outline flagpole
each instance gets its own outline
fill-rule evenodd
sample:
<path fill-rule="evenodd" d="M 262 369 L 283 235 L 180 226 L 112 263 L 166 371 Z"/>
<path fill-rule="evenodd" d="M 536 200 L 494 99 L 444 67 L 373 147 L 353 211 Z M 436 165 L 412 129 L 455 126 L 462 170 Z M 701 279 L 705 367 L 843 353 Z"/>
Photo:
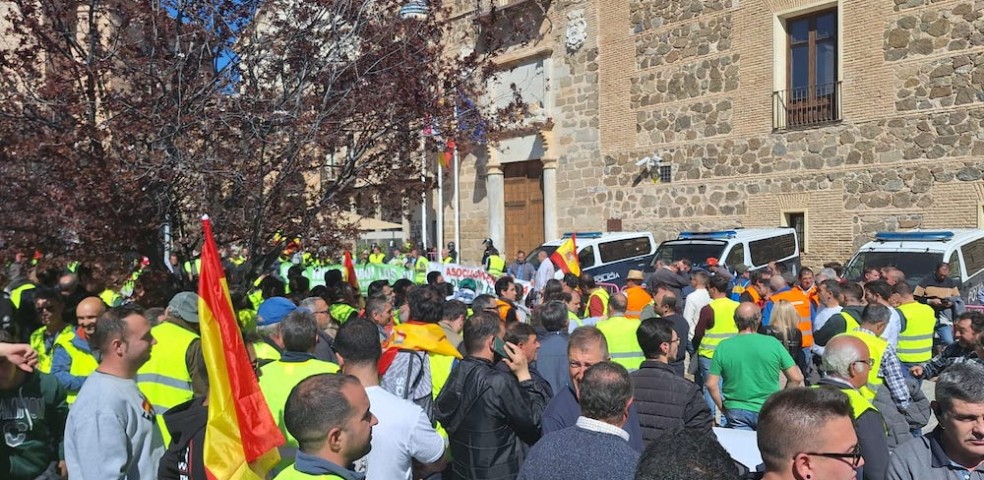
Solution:
<path fill-rule="evenodd" d="M 421 238 L 422 248 L 426 251 L 427 245 L 427 192 L 425 189 L 421 195 Z M 428 168 L 427 153 L 426 149 L 425 138 L 421 136 L 421 143 L 423 158 L 422 164 L 421 181 L 426 184 L 426 176 Z"/>
<path fill-rule="evenodd" d="M 441 253 L 441 249 L 444 248 L 444 219 L 443 196 L 443 187 L 444 167 L 443 163 L 445 152 L 440 152 L 437 158 L 437 177 L 437 198 L 435 204 L 437 220 L 435 246 L 438 261 L 442 261 Z"/>
<path fill-rule="evenodd" d="M 460 235 L 460 203 L 459 180 L 459 153 L 456 141 L 453 150 L 453 197 L 454 219 L 454 236 L 455 248 L 458 253 L 454 263 L 463 264 L 461 257 L 462 249 Z M 458 112 L 457 102 L 454 103 L 454 120 L 457 125 Z M 457 135 L 457 126 L 455 132 Z"/>

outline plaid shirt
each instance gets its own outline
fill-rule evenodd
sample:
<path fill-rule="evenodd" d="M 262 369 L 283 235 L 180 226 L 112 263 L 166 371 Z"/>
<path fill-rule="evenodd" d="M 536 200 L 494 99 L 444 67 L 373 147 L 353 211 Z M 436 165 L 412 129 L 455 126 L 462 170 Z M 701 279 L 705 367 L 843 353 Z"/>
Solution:
<path fill-rule="evenodd" d="M 903 375 L 901 363 L 898 358 L 895 347 L 888 343 L 881 360 L 879 375 L 884 381 L 885 386 L 889 389 L 892 398 L 897 407 L 901 411 L 907 409 L 911 402 L 911 398 Z M 860 327 L 855 330 L 868 333 L 877 337 L 878 335 L 869 330 Z"/>

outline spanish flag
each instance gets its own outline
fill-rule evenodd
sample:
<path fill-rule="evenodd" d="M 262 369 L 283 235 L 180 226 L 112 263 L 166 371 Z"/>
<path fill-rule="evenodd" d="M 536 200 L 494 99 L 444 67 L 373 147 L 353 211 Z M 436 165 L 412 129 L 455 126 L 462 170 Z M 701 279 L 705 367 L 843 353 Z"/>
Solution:
<path fill-rule="evenodd" d="M 565 273 L 569 273 L 580 276 L 581 270 L 577 252 L 576 239 L 576 235 L 572 233 L 570 238 L 564 241 L 554 252 L 549 259 L 561 270 Z"/>
<path fill-rule="evenodd" d="M 345 274 L 344 276 L 347 282 L 358 292 L 359 290 L 359 285 L 351 252 L 347 250 L 344 253 L 344 264 Z"/>
<path fill-rule="evenodd" d="M 199 286 L 199 311 L 202 350 L 209 376 L 208 413 L 203 458 L 209 480 L 246 479 L 263 479 L 280 460 L 278 448 L 285 440 L 275 422 L 262 394 L 244 345 L 231 302 L 228 287 L 212 232 L 211 222 L 206 215 L 202 220 L 204 239 Z"/>

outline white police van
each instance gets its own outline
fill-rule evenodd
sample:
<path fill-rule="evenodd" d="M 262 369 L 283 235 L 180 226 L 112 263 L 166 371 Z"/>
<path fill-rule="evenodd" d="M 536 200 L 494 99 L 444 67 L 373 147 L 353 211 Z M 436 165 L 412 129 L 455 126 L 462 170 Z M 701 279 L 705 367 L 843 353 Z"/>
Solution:
<path fill-rule="evenodd" d="M 979 303 L 978 299 L 981 291 L 984 287 L 984 229 L 920 230 L 901 232 L 879 232 L 875 234 L 875 239 L 861 247 L 854 255 L 845 268 L 844 277 L 853 280 L 860 280 L 867 269 L 894 266 L 905 272 L 907 282 L 914 286 L 922 279 L 933 274 L 937 265 L 942 262 L 948 263 L 950 268 L 950 276 L 960 284 L 961 295 L 966 303 Z"/>
<path fill-rule="evenodd" d="M 578 257 L 582 272 L 591 273 L 597 282 L 614 284 L 623 287 L 629 270 L 634 269 L 643 271 L 649 268 L 657 248 L 653 235 L 649 232 L 575 232 Z M 546 242 L 529 253 L 528 257 L 535 267 L 539 266 L 537 256 L 540 251 L 546 251 L 549 257 L 565 240 L 571 237 L 571 233 L 565 233 L 561 239 Z"/>
<path fill-rule="evenodd" d="M 681 232 L 677 239 L 662 242 L 656 252 L 654 261 L 659 260 L 668 263 L 681 259 L 687 259 L 696 267 L 707 268 L 708 259 L 713 258 L 731 270 L 738 264 L 744 264 L 752 270 L 764 269 L 771 261 L 784 265 L 789 273 L 798 274 L 800 267 L 800 255 L 799 240 L 795 228 L 736 228 L 728 230 L 701 232 Z"/>

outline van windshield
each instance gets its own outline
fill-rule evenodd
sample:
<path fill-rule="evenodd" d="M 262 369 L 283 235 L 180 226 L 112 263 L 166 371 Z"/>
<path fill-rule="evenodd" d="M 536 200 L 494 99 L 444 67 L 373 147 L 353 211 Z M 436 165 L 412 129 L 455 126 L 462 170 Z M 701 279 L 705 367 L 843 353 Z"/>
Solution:
<path fill-rule="evenodd" d="M 706 265 L 708 257 L 713 257 L 720 260 L 727 242 L 713 241 L 698 241 L 682 240 L 674 241 L 670 240 L 662 243 L 658 248 L 656 252 L 654 261 L 661 260 L 667 264 L 677 260 L 685 258 L 695 265 Z"/>
<path fill-rule="evenodd" d="M 897 267 L 905 274 L 907 282 L 914 285 L 928 275 L 934 272 L 935 268 L 943 259 L 942 253 L 922 252 L 882 252 L 871 251 L 857 253 L 845 270 L 845 279 L 858 280 L 862 278 L 865 270 L 869 268 L 880 268 L 891 265 Z"/>

